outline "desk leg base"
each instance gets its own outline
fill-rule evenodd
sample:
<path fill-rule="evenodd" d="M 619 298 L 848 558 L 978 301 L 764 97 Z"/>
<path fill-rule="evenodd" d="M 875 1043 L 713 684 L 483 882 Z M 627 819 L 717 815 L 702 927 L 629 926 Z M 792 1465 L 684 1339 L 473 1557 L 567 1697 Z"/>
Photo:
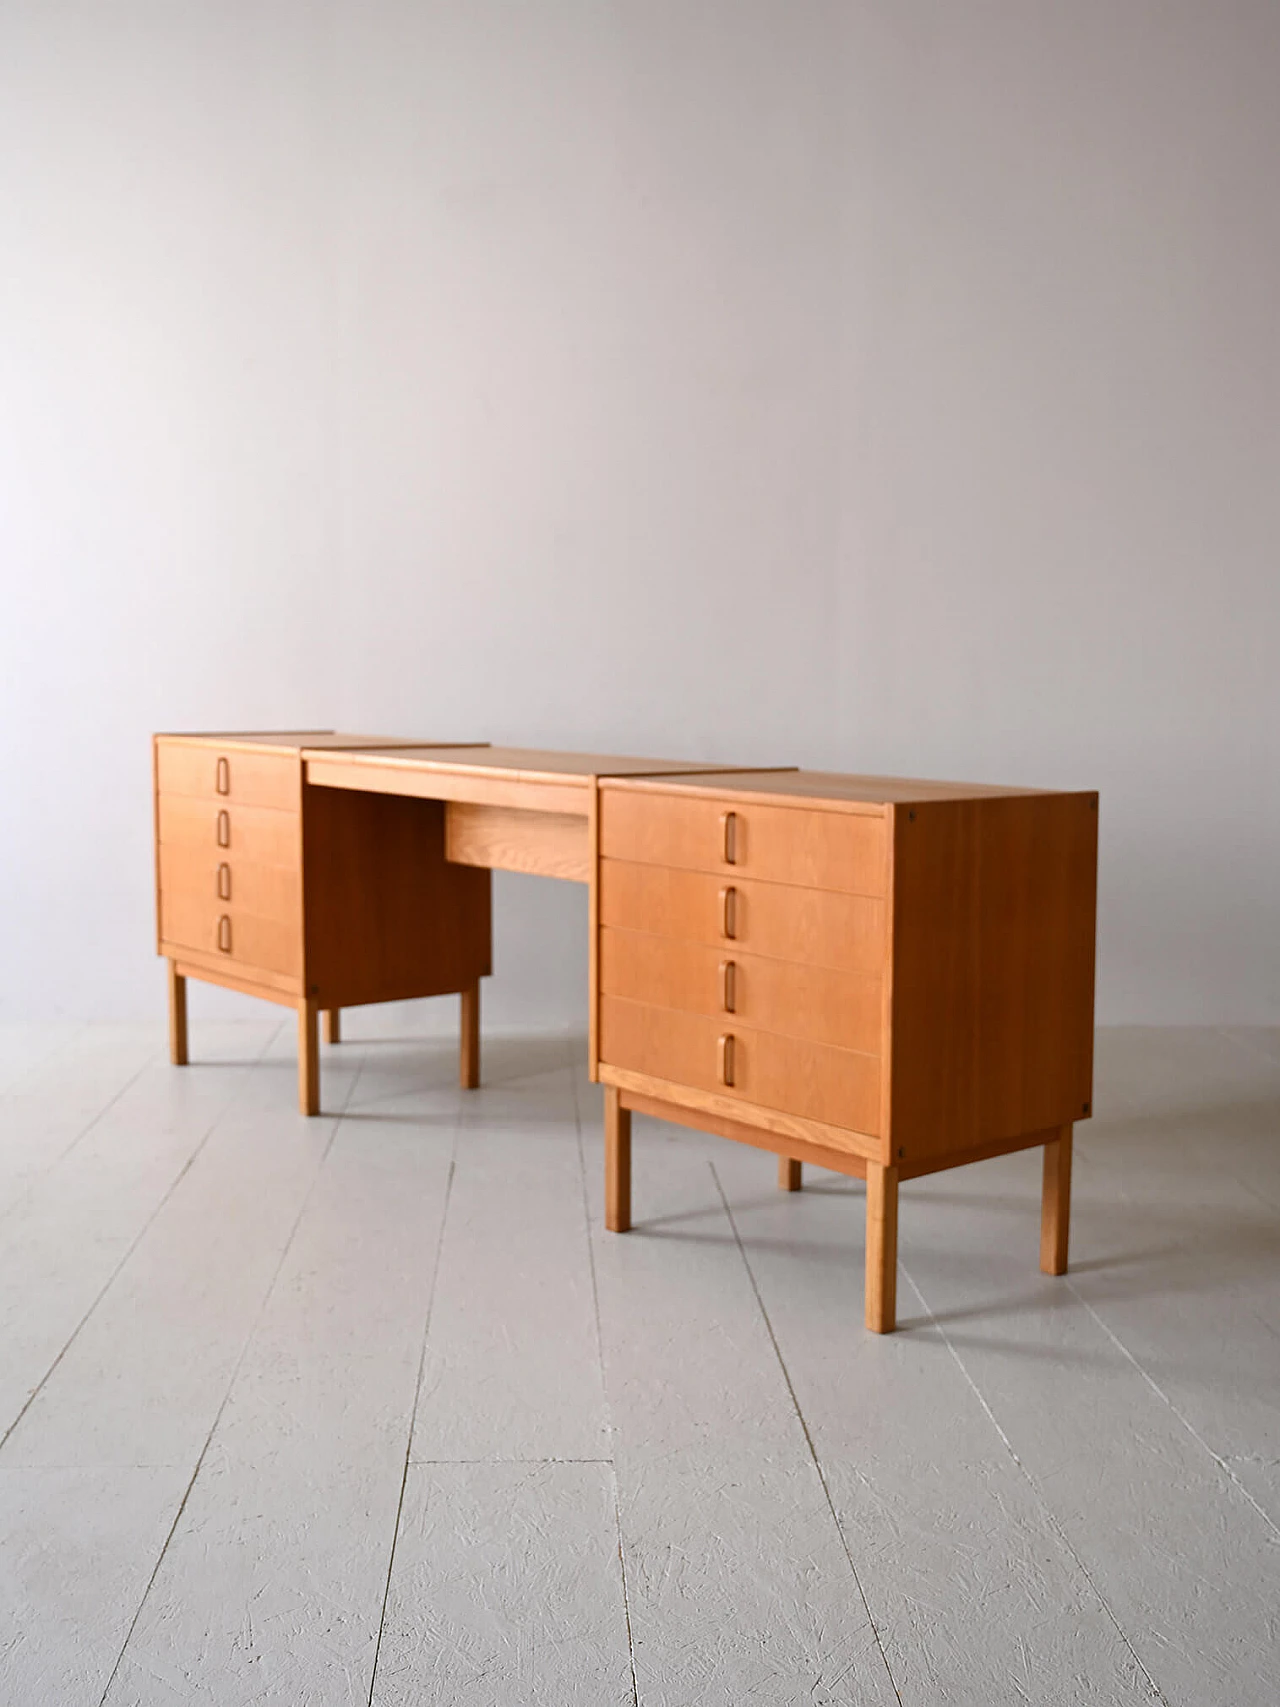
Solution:
<path fill-rule="evenodd" d="M 1057 1137 L 1044 1145 L 1040 1266 L 1044 1274 L 1060 1276 L 1067 1272 L 1068 1264 L 1072 1154 L 1072 1126 L 1063 1126 Z"/>
<path fill-rule="evenodd" d="M 480 987 L 478 981 L 460 993 L 460 1045 L 459 1076 L 461 1089 L 478 1089 L 480 1082 Z"/>
<path fill-rule="evenodd" d="M 796 1192 L 802 1190 L 802 1163 L 785 1156 L 778 1156 L 778 1186 L 781 1191 Z"/>
<path fill-rule="evenodd" d="M 168 960 L 168 1002 L 170 1058 L 173 1065 L 188 1065 L 188 1050 L 187 979 L 178 972 L 174 960 Z"/>
<path fill-rule="evenodd" d="M 897 1257 L 898 1173 L 897 1168 L 868 1161 L 866 1179 L 866 1241 L 865 1318 L 867 1330 L 878 1333 L 892 1333 L 896 1325 L 896 1279 Z"/>
<path fill-rule="evenodd" d="M 314 1001 L 304 999 L 298 1002 L 298 1079 L 300 1112 L 307 1116 L 314 1116 L 320 1113 L 318 1010 Z"/>
<path fill-rule="evenodd" d="M 613 1086 L 607 1086 L 605 1092 L 605 1226 L 612 1232 L 627 1232 L 631 1226 L 631 1111 L 622 1106 L 620 1090 Z"/>
<path fill-rule="evenodd" d="M 338 1045 L 341 1041 L 341 1032 L 340 1009 L 332 1008 L 323 1011 L 323 1041 L 328 1045 Z"/>

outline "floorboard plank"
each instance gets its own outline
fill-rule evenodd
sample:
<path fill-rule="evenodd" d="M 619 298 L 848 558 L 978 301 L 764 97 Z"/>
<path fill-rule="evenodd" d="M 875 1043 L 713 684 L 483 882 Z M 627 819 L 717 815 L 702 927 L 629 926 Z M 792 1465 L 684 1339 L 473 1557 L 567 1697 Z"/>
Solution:
<path fill-rule="evenodd" d="M 991 1414 L 1147 1669 L 1170 1702 L 1266 1707 L 1280 1699 L 1280 1653 L 1275 1644 L 1275 1607 L 1280 1604 L 1280 1550 L 1274 1530 L 1240 1487 L 1225 1475 L 1070 1288 L 1034 1274 L 1034 1224 L 1037 1184 L 1035 1158 L 1018 1155 L 968 1170 L 917 1182 L 903 1236 L 904 1267 L 930 1307 Z"/>
<path fill-rule="evenodd" d="M 284 1061 L 256 1068 L 240 1028 L 224 1062 L 199 1069 L 174 1069 L 164 1062 L 147 1069 L 73 1150 L 45 1175 L 0 1224 L 0 1439 L 9 1431 L 226 1110 L 249 1089 L 255 1073 L 268 1076 L 277 1096 Z M 277 1028 L 256 1035 L 256 1050 L 261 1051 Z"/>
<path fill-rule="evenodd" d="M 373 1697 L 374 1707 L 626 1707 L 633 1701 L 624 1603 L 618 1566 L 611 1475 L 606 1464 L 412 1464 L 410 1471 Z"/>
<path fill-rule="evenodd" d="M 291 1105 L 280 1106 L 276 1061 L 291 1050 L 292 1039 L 280 1038 L 268 1062 L 251 1077 L 238 1104 L 226 1110 L 31 1403 L 0 1453 L 0 1463 L 29 1465 L 126 1466 L 184 1465 L 193 1470 L 334 1131 L 333 1118 L 305 1119 Z M 359 1053 L 351 1051 L 326 1076 L 331 1106 L 339 1106 L 359 1069 Z"/>
<path fill-rule="evenodd" d="M 187 1473 L 179 1469 L 0 1468 L 0 1700 L 15 1707 L 97 1707 L 182 1495 Z"/>
<path fill-rule="evenodd" d="M 150 1064 L 158 1070 L 162 1054 L 153 1027 L 91 1026 L 74 1044 L 69 1038 L 58 1048 L 42 1051 L 42 1059 L 0 1099 L 0 1118 L 5 1138 L 0 1150 L 0 1219 L 11 1213 L 38 1181 L 65 1158 Z M 259 1033 L 258 1051 L 270 1032 Z"/>
<path fill-rule="evenodd" d="M 229 1707 L 323 1703 L 325 1707 L 364 1707 L 368 1700 L 453 1147 L 457 1100 L 452 1094 L 397 1095 L 395 1064 L 384 1059 L 363 1076 L 256 1328 L 185 1509 L 117 1673 L 108 1703 L 207 1702 Z M 357 1118 L 374 1107 L 382 1119 Z"/>
<path fill-rule="evenodd" d="M 1076 1239 L 1070 1286 L 1168 1402 L 1209 1455 L 1222 1462 L 1269 1516 L 1280 1542 L 1280 1213 L 1239 1177 L 1250 1170 L 1260 1182 L 1269 1172 L 1280 1200 L 1280 1108 L 1272 1125 L 1258 1124 L 1253 1169 L 1204 1165 L 1215 1149 L 1216 1122 L 1204 1116 L 1166 1122 L 1159 1133 L 1123 1118 L 1106 1123 L 1076 1172 Z M 1245 1138 L 1236 1133 L 1236 1155 L 1240 1156 Z"/>
<path fill-rule="evenodd" d="M 633 1132 L 635 1224 L 627 1236 L 604 1232 L 598 1214 L 603 1195 L 601 1144 L 589 1114 L 584 1121 L 608 1397 L 614 1429 L 620 1512 L 639 1696 L 643 1707 L 682 1707 L 691 1701 L 725 1707 L 752 1699 L 774 1703 L 887 1704 L 895 1700 L 893 1684 L 706 1156 L 706 1139 L 637 1117 Z"/>
<path fill-rule="evenodd" d="M 519 1125 L 493 1115 L 483 1104 L 469 1111 L 460 1136 L 413 1445 L 414 1460 L 601 1458 L 609 1451 L 572 1088 L 567 1069 L 560 1070 L 554 1096 L 541 1095 Z"/>
<path fill-rule="evenodd" d="M 865 1202 L 862 1186 L 818 1169 L 806 1170 L 806 1189 L 798 1195 L 777 1192 L 768 1158 L 725 1143 L 715 1162 L 763 1299 L 904 1702 L 1052 1701 L 1055 1707 L 1132 1707 L 1155 1699 L 1140 1667 L 936 1330 L 920 1325 L 909 1289 L 899 1291 L 901 1331 L 890 1337 L 867 1334 L 861 1319 Z M 902 1195 L 903 1250 L 912 1250 L 916 1236 L 908 1185 Z M 1028 1205 L 1028 1241 L 1036 1230 Z"/>

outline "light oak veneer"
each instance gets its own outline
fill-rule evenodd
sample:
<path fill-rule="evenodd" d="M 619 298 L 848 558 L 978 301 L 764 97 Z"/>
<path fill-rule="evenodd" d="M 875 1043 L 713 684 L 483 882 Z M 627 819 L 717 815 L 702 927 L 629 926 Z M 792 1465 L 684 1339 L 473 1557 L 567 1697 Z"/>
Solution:
<path fill-rule="evenodd" d="M 186 977 L 193 976 L 294 1006 L 298 1013 L 300 1103 L 308 1114 L 319 1109 L 319 1018 L 336 1044 L 341 1006 L 456 991 L 462 1000 L 461 1084 L 479 1083 L 480 979 L 490 971 L 492 868 L 586 882 L 589 901 L 589 1047 L 591 1075 L 605 1085 L 606 1226 L 631 1227 L 631 1113 L 642 1112 L 776 1152 L 780 1189 L 800 1190 L 805 1161 L 867 1180 L 866 1323 L 877 1333 L 894 1328 L 898 1190 L 902 1180 L 1035 1145 L 1045 1148 L 1040 1266 L 1053 1275 L 1067 1270 L 1072 1123 L 1091 1113 L 1097 795 L 873 777 L 307 732 L 157 736 L 154 745 L 158 949 L 168 959 L 172 1059 L 187 1060 Z"/>
<path fill-rule="evenodd" d="M 326 1040 L 337 1043 L 341 1007 L 450 992 L 473 993 L 490 966 L 490 876 L 445 858 L 444 807 L 439 801 L 384 799 L 362 793 L 344 797 L 304 786 L 303 749 L 387 751 L 405 742 L 308 730 L 295 734 L 154 737 L 158 949 L 170 962 L 171 1056 L 180 1065 L 188 1059 L 186 977 L 190 976 L 296 1007 L 299 1027 L 299 1105 L 305 1114 L 320 1112 L 318 1015 L 324 1011 Z M 478 1025 L 464 1031 L 463 1076 L 478 1077 Z"/>
<path fill-rule="evenodd" d="M 899 1180 L 1038 1144 L 1046 1146 L 1041 1263 L 1047 1273 L 1066 1272 L 1072 1123 L 1091 1112 L 1097 796 L 796 772 L 601 779 L 597 1075 L 627 1107 L 678 1119 L 779 1150 L 781 1187 L 796 1190 L 803 1160 L 867 1178 L 867 1324 L 878 1332 L 893 1327 Z"/>

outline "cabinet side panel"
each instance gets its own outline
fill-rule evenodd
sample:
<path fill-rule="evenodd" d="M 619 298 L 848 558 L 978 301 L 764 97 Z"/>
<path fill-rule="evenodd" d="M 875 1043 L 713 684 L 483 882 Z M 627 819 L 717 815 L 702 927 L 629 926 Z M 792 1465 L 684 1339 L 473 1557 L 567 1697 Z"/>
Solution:
<path fill-rule="evenodd" d="M 1084 1118 L 1091 1105 L 1096 897 L 1097 796 L 1072 794 L 929 803 L 895 811 L 893 916 L 892 1143 L 896 1160 L 917 1161 L 975 1148 Z"/>
<path fill-rule="evenodd" d="M 156 934 L 157 953 L 162 953 L 163 933 L 161 903 L 159 811 L 158 738 L 153 734 L 151 743 L 152 757 L 153 854 Z"/>
<path fill-rule="evenodd" d="M 589 867 L 588 884 L 588 1013 L 588 1069 L 591 1082 L 599 1082 L 599 1021 L 601 934 L 599 901 L 600 855 L 601 791 L 598 776 L 591 779 L 588 824 Z"/>
<path fill-rule="evenodd" d="M 322 1005 L 347 1006 L 452 992 L 466 988 L 491 970 L 491 875 L 488 870 L 450 863 L 445 857 L 445 808 L 441 801 L 303 786 L 303 862 L 307 991 Z"/>
<path fill-rule="evenodd" d="M 980 951 L 982 958 L 979 1142 L 1064 1125 L 1089 1116 L 1092 1104 L 1093 1022 L 1096 924 L 1097 796 L 1084 794 L 986 802 L 980 809 Z"/>

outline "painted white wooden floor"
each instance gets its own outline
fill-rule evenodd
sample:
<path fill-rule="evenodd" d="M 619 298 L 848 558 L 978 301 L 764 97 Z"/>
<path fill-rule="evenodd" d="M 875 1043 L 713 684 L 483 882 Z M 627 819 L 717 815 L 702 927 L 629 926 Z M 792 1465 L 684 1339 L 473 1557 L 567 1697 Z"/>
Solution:
<path fill-rule="evenodd" d="M 325 1053 L 325 1119 L 295 1115 L 292 1025 L 199 1022 L 190 1070 L 168 1067 L 160 1028 L 11 1029 L 0 1034 L 0 1696 L 3 1707 L 135 1707 L 174 1703 L 500 1707 L 1036 1703 L 1275 1707 L 1280 1690 L 1280 1031 L 1103 1031 L 1094 1120 L 1078 1128 L 1072 1275 L 1058 1282 L 1038 1274 L 1038 1151 L 903 1187 L 899 1335 L 863 1333 L 861 1187 L 809 1169 L 799 1197 L 776 1193 L 772 1157 L 641 1120 L 636 1130 L 636 1231 L 604 1234 L 598 1099 L 567 1040 L 486 1040 L 486 1089 L 457 1092 L 452 1045 L 374 1038 L 375 1014 L 346 1016 L 355 1040 Z"/>

